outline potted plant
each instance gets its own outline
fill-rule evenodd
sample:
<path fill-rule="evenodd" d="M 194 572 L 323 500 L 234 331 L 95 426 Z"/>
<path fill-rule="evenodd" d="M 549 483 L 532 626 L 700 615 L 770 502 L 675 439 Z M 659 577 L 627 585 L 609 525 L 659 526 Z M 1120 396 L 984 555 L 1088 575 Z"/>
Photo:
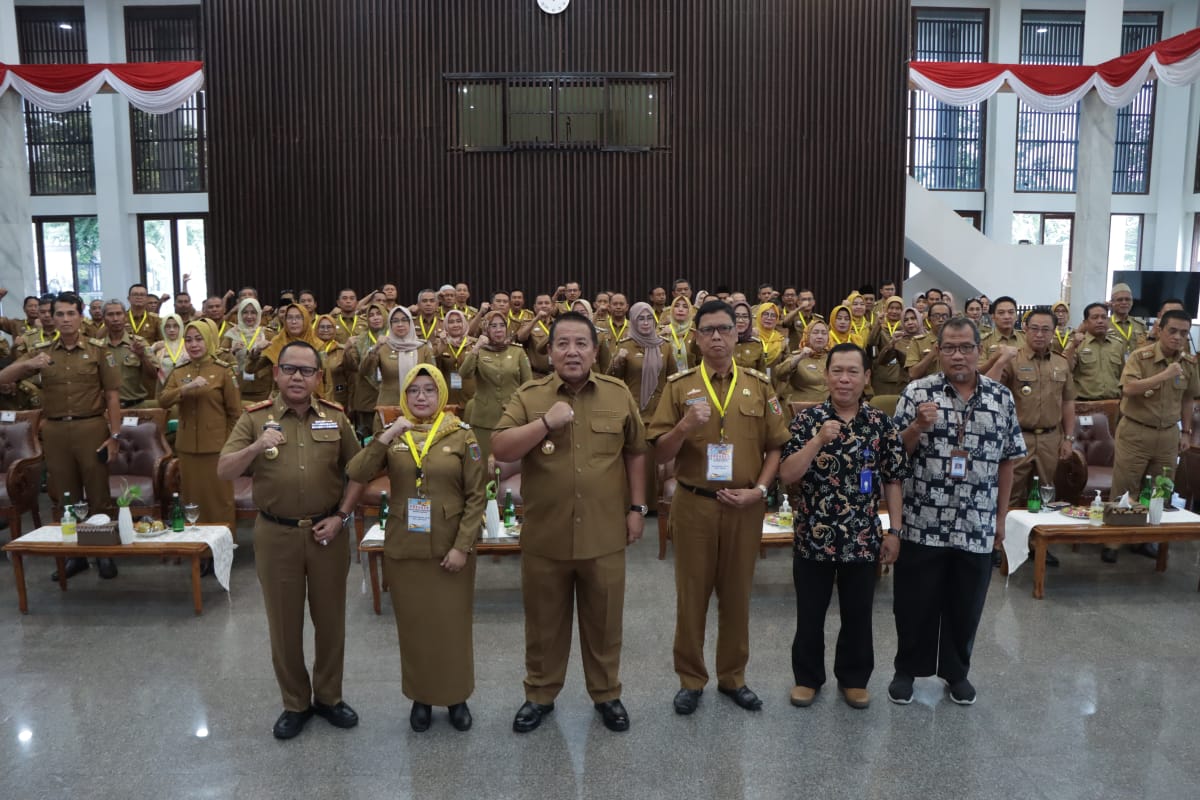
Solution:
<path fill-rule="evenodd" d="M 130 506 L 133 501 L 141 497 L 140 486 L 130 486 L 126 480 L 121 478 L 122 490 L 116 501 L 118 508 L 118 529 L 122 545 L 134 542 L 135 534 Z"/>

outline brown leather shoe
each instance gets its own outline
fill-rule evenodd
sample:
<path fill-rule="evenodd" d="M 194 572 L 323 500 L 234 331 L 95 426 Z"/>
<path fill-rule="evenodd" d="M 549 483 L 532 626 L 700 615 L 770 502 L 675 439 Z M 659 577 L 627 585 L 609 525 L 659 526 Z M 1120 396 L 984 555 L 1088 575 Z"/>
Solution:
<path fill-rule="evenodd" d="M 853 708 L 860 709 L 864 709 L 868 707 L 870 702 L 870 696 L 868 691 L 863 688 L 857 688 L 841 687 L 841 692 L 846 703 Z"/>
<path fill-rule="evenodd" d="M 790 701 L 793 706 L 802 707 L 808 707 L 814 702 L 817 690 L 811 687 L 795 685 L 790 693 Z"/>

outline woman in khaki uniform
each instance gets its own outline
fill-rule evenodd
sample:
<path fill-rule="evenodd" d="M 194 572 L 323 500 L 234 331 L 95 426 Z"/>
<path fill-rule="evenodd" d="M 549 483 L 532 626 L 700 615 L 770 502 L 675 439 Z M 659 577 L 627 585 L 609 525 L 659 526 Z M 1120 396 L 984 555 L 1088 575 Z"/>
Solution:
<path fill-rule="evenodd" d="M 317 317 L 315 331 L 322 362 L 323 382 L 318 395 L 325 399 L 334 401 L 343 407 L 348 407 L 352 373 L 348 372 L 345 361 L 345 347 L 336 340 L 337 325 L 331 314 L 323 314 Z"/>
<path fill-rule="evenodd" d="M 235 366 L 244 406 L 260 402 L 268 398 L 275 387 L 270 364 L 258 357 L 271 341 L 268 332 L 259 325 L 261 317 L 261 307 L 255 298 L 245 298 L 239 302 L 236 311 L 236 324 L 227 328 L 221 343 L 221 349 L 228 353 Z M 251 371 L 248 366 L 253 362 L 258 362 L 256 370 Z"/>
<path fill-rule="evenodd" d="M 201 520 L 207 523 L 228 526 L 231 532 L 237 531 L 232 482 L 217 479 L 217 464 L 222 446 L 242 412 L 241 397 L 232 368 L 217 358 L 217 328 L 209 319 L 201 318 L 187 324 L 183 338 L 190 362 L 173 370 L 159 398 L 161 407 L 170 408 L 178 404 L 179 425 L 174 448 L 180 460 L 181 492 L 184 501 L 199 503 Z"/>
<path fill-rule="evenodd" d="M 694 334 L 693 327 L 694 308 L 687 296 L 679 295 L 673 300 L 668 312 L 667 319 L 662 320 L 662 336 L 672 347 L 672 356 L 676 363 L 676 370 L 681 372 L 699 363 L 700 357 L 693 347 Z"/>
<path fill-rule="evenodd" d="M 677 371 L 671 345 L 657 333 L 652 307 L 646 302 L 638 302 L 629 310 L 630 334 L 620 339 L 614 346 L 615 352 L 606 373 L 624 382 L 637 402 L 643 425 L 653 416 L 667 379 Z M 657 464 L 653 458 L 645 458 L 645 494 L 648 511 L 657 510 Z"/>
<path fill-rule="evenodd" d="M 491 433 L 503 414 L 504 406 L 516 389 L 531 379 L 532 373 L 528 357 L 520 346 L 507 344 L 507 322 L 502 312 L 492 311 L 485 315 L 482 323 L 483 335 L 479 337 L 462 363 L 461 373 L 465 379 L 476 379 L 476 390 L 467 412 L 467 420 L 474 429 L 486 463 L 491 454 Z"/>
<path fill-rule="evenodd" d="M 872 363 L 871 378 L 871 387 L 875 395 L 898 395 L 909 382 L 909 378 L 905 365 L 905 348 L 908 338 L 904 323 L 904 308 L 902 299 L 894 296 L 886 302 L 883 312 L 877 322 L 872 337 L 872 348 L 876 354 Z M 916 313 L 913 309 L 914 320 Z"/>
<path fill-rule="evenodd" d="M 171 314 L 162 319 L 163 339 L 153 344 L 150 349 L 158 368 L 158 392 L 164 386 L 171 372 L 178 366 L 189 361 L 183 339 L 183 323 L 178 314 Z"/>
<path fill-rule="evenodd" d="M 735 316 L 735 330 L 737 334 L 737 342 L 734 349 L 734 361 L 740 369 L 753 369 L 765 374 L 767 368 L 765 352 L 762 342 L 755 334 L 751 305 L 744 301 L 739 301 L 733 304 Z M 691 348 L 693 358 L 692 363 L 699 364 L 701 357 L 697 344 L 693 341 Z"/>
<path fill-rule="evenodd" d="M 367 354 L 383 337 L 387 312 L 383 304 L 373 303 L 368 306 L 366 314 L 367 330 L 352 337 L 347 343 L 345 361 L 347 368 L 354 373 L 355 377 L 351 394 L 351 417 L 360 435 L 371 430 L 376 405 L 378 400 L 380 375 L 378 370 L 366 371 L 361 366 Z"/>
<path fill-rule="evenodd" d="M 759 306 L 755 321 L 755 327 L 757 336 L 762 343 L 766 366 L 769 370 L 780 361 L 786 354 L 787 342 L 787 335 L 778 327 L 779 309 L 772 303 L 768 302 Z"/>
<path fill-rule="evenodd" d="M 466 702 L 474 690 L 472 624 L 476 560 L 473 549 L 481 530 L 485 504 L 483 456 L 473 432 L 455 416 L 444 412 L 449 393 L 439 370 L 435 366 L 416 365 L 405 376 L 400 402 L 402 415 L 378 435 L 346 468 L 351 480 L 367 483 L 386 467 L 394 501 L 385 531 L 384 572 L 391 595 L 400 649 L 403 694 L 413 701 L 409 724 L 417 732 L 429 729 L 432 706 L 448 706 L 451 724 L 460 732 L 471 728 L 472 719 Z"/>
<path fill-rule="evenodd" d="M 388 334 L 367 352 L 360 367 L 364 371 L 376 373 L 379 380 L 379 391 L 376 406 L 399 406 L 401 382 L 411 369 L 419 363 L 434 364 L 433 353 L 429 345 L 417 337 L 411 312 L 405 306 L 397 306 L 390 313 L 388 323 Z M 377 417 L 371 425 L 376 432 L 381 429 L 382 424 Z"/>
<path fill-rule="evenodd" d="M 449 396 L 448 403 L 464 409 L 468 401 L 475 395 L 475 380 L 463 378 L 461 372 L 462 364 L 472 348 L 475 339 L 467 335 L 468 323 L 465 313 L 456 309 L 446 312 L 443 323 L 444 335 L 432 343 L 435 361 L 448 386 Z"/>
<path fill-rule="evenodd" d="M 797 352 L 792 354 L 777 366 L 776 374 L 784 389 L 784 399 L 788 402 L 824 402 L 829 396 L 825 375 L 826 350 L 829 339 L 829 328 L 823 320 L 815 320 L 809 325 L 802 339 L 802 348 Z"/>

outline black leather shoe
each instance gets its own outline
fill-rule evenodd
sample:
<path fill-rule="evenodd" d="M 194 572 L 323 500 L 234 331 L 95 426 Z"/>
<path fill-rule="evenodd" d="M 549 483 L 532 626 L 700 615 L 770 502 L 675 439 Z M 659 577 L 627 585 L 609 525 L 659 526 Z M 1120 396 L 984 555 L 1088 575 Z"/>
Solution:
<path fill-rule="evenodd" d="M 513 721 L 513 731 L 520 733 L 526 733 L 540 727 L 543 717 L 554 711 L 554 704 L 544 705 L 526 701 L 518 711 Z"/>
<path fill-rule="evenodd" d="M 1118 558 L 1118 550 L 1114 548 L 1104 547 L 1102 550 L 1101 557 L 1102 561 L 1106 563 L 1113 564 L 1117 562 Z"/>
<path fill-rule="evenodd" d="M 737 705 L 746 710 L 753 711 L 761 710 L 762 706 L 761 701 L 755 693 L 744 685 L 735 689 L 727 689 L 718 687 L 719 692 L 731 698 Z"/>
<path fill-rule="evenodd" d="M 112 559 L 102 558 L 97 560 L 99 576 L 103 579 L 112 579 L 116 577 L 118 573 L 117 567 L 115 563 Z"/>
<path fill-rule="evenodd" d="M 65 568 L 66 578 L 70 578 L 90 568 L 87 559 L 82 558 L 70 558 L 66 560 Z M 56 570 L 49 578 L 54 582 L 59 582 L 59 574 Z"/>
<path fill-rule="evenodd" d="M 1057 567 L 1060 565 L 1060 561 L 1051 552 L 1046 550 L 1045 564 L 1050 567 Z M 1035 559 L 1035 552 L 1031 549 L 1029 552 L 1029 557 L 1031 561 Z"/>
<path fill-rule="evenodd" d="M 464 702 L 453 705 L 448 708 L 450 722 L 456 730 L 465 732 L 471 728 L 473 720 L 468 705 Z"/>
<path fill-rule="evenodd" d="M 681 688 L 674 697 L 673 704 L 675 712 L 680 715 L 689 715 L 695 712 L 698 706 L 703 690 L 690 690 L 685 688 Z"/>
<path fill-rule="evenodd" d="M 1144 543 L 1135 547 L 1134 548 L 1134 552 L 1147 557 L 1157 559 L 1159 554 L 1159 547 L 1158 543 Z"/>
<path fill-rule="evenodd" d="M 432 706 L 414 701 L 412 707 L 410 714 L 410 725 L 415 732 L 423 732 L 429 729 L 431 722 L 431 707 Z"/>
<path fill-rule="evenodd" d="M 332 706 L 314 701 L 311 710 L 317 715 L 322 717 L 335 727 L 346 729 L 355 727 L 359 721 L 358 715 L 348 704 L 340 701 Z"/>
<path fill-rule="evenodd" d="M 615 699 L 608 701 L 594 704 L 595 709 L 601 713 L 605 727 L 612 731 L 619 732 L 629 730 L 629 717 L 620 699 Z"/>
<path fill-rule="evenodd" d="M 277 739 L 284 740 L 293 738 L 299 734 L 313 714 L 313 708 L 301 712 L 284 710 L 274 725 L 273 734 Z"/>

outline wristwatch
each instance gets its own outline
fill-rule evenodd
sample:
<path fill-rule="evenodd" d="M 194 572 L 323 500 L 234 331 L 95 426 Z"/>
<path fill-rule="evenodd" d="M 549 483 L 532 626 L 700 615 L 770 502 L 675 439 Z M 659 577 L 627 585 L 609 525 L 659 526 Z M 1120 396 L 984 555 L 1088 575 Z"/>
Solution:
<path fill-rule="evenodd" d="M 767 486 L 759 484 L 755 487 L 759 491 L 760 491 L 764 500 L 768 497 L 769 491 Z"/>
<path fill-rule="evenodd" d="M 899 537 L 901 532 L 899 529 L 888 527 L 884 535 L 890 535 L 894 536 Z"/>
<path fill-rule="evenodd" d="M 354 515 L 353 510 L 344 514 L 337 514 L 341 521 L 342 527 L 345 527 L 352 519 Z"/>
<path fill-rule="evenodd" d="M 110 438 L 114 440 L 119 440 L 120 438 L 120 432 L 118 431 L 116 432 L 112 432 L 111 431 L 109 439 Z"/>
<path fill-rule="evenodd" d="M 1072 434 L 1073 435 L 1069 435 L 1065 436 L 1065 438 L 1068 442 L 1072 442 L 1072 443 L 1076 441 L 1076 436 Z"/>
<path fill-rule="evenodd" d="M 629 507 L 629 512 L 636 512 L 640 513 L 642 517 L 646 517 L 649 510 L 647 505 L 644 504 L 640 505 L 634 504 Z"/>

